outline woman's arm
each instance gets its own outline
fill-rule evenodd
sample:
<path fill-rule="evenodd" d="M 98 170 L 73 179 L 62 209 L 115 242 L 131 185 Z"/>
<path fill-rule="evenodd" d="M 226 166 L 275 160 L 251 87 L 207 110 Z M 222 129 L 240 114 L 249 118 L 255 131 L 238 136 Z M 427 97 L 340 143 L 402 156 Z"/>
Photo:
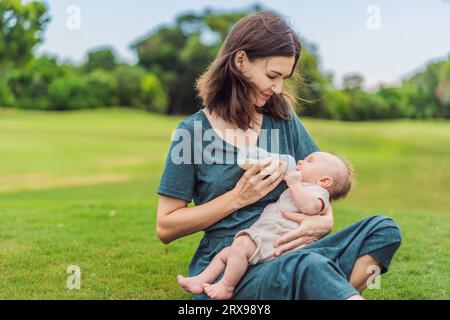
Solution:
<path fill-rule="evenodd" d="M 276 256 L 293 249 L 297 249 L 324 237 L 330 233 L 334 226 L 333 211 L 331 205 L 325 210 L 323 215 L 310 216 L 302 214 L 282 211 L 283 216 L 288 219 L 296 222 L 300 224 L 298 228 L 292 231 L 287 233 L 281 237 L 274 243 L 274 247 L 276 248 L 275 255 Z"/>
<path fill-rule="evenodd" d="M 188 208 L 186 201 L 165 196 L 160 195 L 157 212 L 157 222 L 156 231 L 158 236 L 163 243 L 167 244 L 176 239 L 205 229 L 237 210 L 257 201 L 271 191 L 283 180 L 284 176 L 277 169 L 273 167 L 271 159 L 266 159 L 268 160 L 254 165 L 244 173 L 233 189 L 223 194 L 208 202 L 198 206 Z M 269 176 L 265 179 L 269 172 Z"/>
<path fill-rule="evenodd" d="M 167 244 L 174 240 L 207 228 L 240 208 L 238 203 L 232 192 L 230 191 L 204 204 L 189 208 L 186 201 L 161 195 L 159 198 L 157 214 L 157 224 L 156 231 L 158 236 L 163 243 Z"/>

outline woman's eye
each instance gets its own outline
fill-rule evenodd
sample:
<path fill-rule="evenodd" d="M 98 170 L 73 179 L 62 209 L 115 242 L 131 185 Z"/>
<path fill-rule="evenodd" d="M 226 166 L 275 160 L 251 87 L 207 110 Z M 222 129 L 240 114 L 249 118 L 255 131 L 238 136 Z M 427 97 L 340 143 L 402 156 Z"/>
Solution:
<path fill-rule="evenodd" d="M 269 77 L 267 78 L 273 79 L 277 78 L 272 76 L 266 75 Z"/>

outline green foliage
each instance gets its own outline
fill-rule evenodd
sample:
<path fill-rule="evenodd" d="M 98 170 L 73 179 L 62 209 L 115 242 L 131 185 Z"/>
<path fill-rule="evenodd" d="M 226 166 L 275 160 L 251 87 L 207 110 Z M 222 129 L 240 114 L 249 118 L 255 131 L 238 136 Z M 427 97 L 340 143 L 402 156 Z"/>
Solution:
<path fill-rule="evenodd" d="M 167 97 L 161 83 L 157 77 L 153 74 L 149 73 L 142 78 L 141 83 L 142 100 L 145 109 L 153 112 L 164 113 L 166 112 L 167 102 Z"/>
<path fill-rule="evenodd" d="M 357 73 L 353 73 L 345 76 L 344 75 L 343 81 L 343 85 L 344 89 L 349 90 L 361 90 L 364 82 L 364 80 L 363 76 Z"/>
<path fill-rule="evenodd" d="M 450 118 L 450 59 L 449 59 L 443 63 L 438 75 L 438 85 L 436 89 L 435 94 L 439 104 L 440 113 L 443 117 Z"/>
<path fill-rule="evenodd" d="M 88 85 L 87 78 L 79 75 L 71 75 L 73 74 L 60 78 L 58 78 L 51 83 L 48 90 L 49 92 L 49 98 L 55 110 L 67 110 L 84 109 L 94 107 L 92 96 L 90 93 L 91 88 Z"/>
<path fill-rule="evenodd" d="M 88 52 L 86 61 L 83 65 L 60 64 L 53 58 L 46 57 L 32 58 L 31 48 L 42 39 L 42 32 L 49 19 L 45 7 L 39 1 L 31 1 L 24 5 L 18 0 L 4 0 L 0 4 L 0 106 L 49 110 L 67 110 L 119 105 L 143 109 L 154 112 L 172 114 L 191 114 L 201 107 L 194 85 L 199 76 L 213 60 L 230 29 L 238 20 L 250 14 L 265 9 L 257 5 L 246 10 L 225 13 L 219 10 L 205 9 L 202 13 L 187 12 L 176 17 L 174 24 L 160 26 L 131 45 L 137 52 L 138 64 L 134 66 L 118 62 L 112 48 L 102 47 Z M 364 78 L 358 73 L 347 74 L 343 79 L 343 87 L 340 91 L 333 85 L 332 76 L 322 70 L 317 46 L 302 38 L 302 52 L 299 65 L 292 79 L 286 81 L 285 86 L 291 88 L 302 105 L 301 115 L 331 119 L 358 120 L 397 118 L 450 118 L 450 59 L 432 63 L 396 87 L 381 87 L 375 92 L 364 91 Z"/>
<path fill-rule="evenodd" d="M 32 1 L 25 3 L 19 0 L 2 0 L 0 3 L 0 69 L 10 65 L 20 65 L 26 62 L 32 58 L 32 48 L 42 41 L 42 34 L 45 27 L 50 20 L 46 13 L 46 6 L 39 1 Z"/>
<path fill-rule="evenodd" d="M 364 79 L 360 74 L 354 73 L 344 76 L 342 90 L 335 89 L 327 77 L 322 74 L 319 67 L 317 54 L 306 50 L 303 54 L 301 69 L 303 68 L 301 81 L 297 83 L 299 90 L 299 95 L 304 101 L 305 110 L 301 114 L 317 117 L 331 119 L 354 120 L 385 119 L 392 118 L 415 118 L 419 119 L 434 118 L 450 118 L 450 59 L 431 64 L 423 71 L 416 74 L 399 86 L 395 87 L 388 87 L 382 86 L 375 92 L 368 92 L 363 89 Z"/>
<path fill-rule="evenodd" d="M 13 93 L 11 91 L 8 81 L 10 79 L 12 72 L 10 69 L 3 69 L 1 73 L 0 74 L 0 107 L 5 106 L 9 106 L 11 107 L 15 105 Z"/>
<path fill-rule="evenodd" d="M 77 68 L 70 65 L 60 65 L 52 58 L 45 56 L 34 59 L 22 69 L 8 69 L 0 74 L 0 105 L 22 108 L 49 110 L 69 110 L 91 108 L 103 106 L 113 106 L 119 104 L 132 107 L 143 108 L 150 111 L 164 113 L 167 106 L 167 96 L 161 82 L 153 73 L 147 72 L 142 68 L 123 65 L 111 72 L 98 68 L 88 73 L 84 73 L 84 68 Z"/>
<path fill-rule="evenodd" d="M 376 93 L 385 103 L 388 109 L 384 117 L 387 118 L 397 118 L 406 117 L 411 118 L 414 114 L 414 109 L 412 105 L 409 100 L 407 91 L 403 88 L 397 87 L 381 87 Z"/>
<path fill-rule="evenodd" d="M 181 67 L 178 61 L 179 50 L 184 47 L 187 40 L 187 38 L 180 29 L 176 29 L 168 27 L 162 27 L 146 38 L 131 46 L 136 49 L 139 61 L 139 64 L 145 68 L 149 68 L 155 64 L 159 65 L 162 69 L 173 69 L 181 71 Z"/>
<path fill-rule="evenodd" d="M 350 99 L 349 95 L 343 91 L 334 90 L 329 92 L 325 93 L 323 100 L 323 108 L 317 116 L 323 118 L 342 120 L 351 119 Z"/>
<path fill-rule="evenodd" d="M 5 75 L 0 78 L 4 79 L 0 83 L 1 95 L 5 97 L 1 100 L 7 102 L 7 105 L 20 108 L 27 108 L 49 110 L 71 110 L 81 108 L 85 108 L 103 106 L 109 106 L 117 104 L 117 100 L 115 80 L 113 76 L 101 70 L 97 70 L 87 75 L 79 73 L 77 69 L 69 66 L 62 65 L 58 65 L 55 59 L 45 56 L 34 59 L 22 69 L 10 69 Z"/>
<path fill-rule="evenodd" d="M 357 89 L 349 91 L 350 98 L 350 102 L 351 116 L 348 120 L 362 120 L 377 119 L 386 118 L 388 114 L 388 107 L 382 97 Z"/>
<path fill-rule="evenodd" d="M 4 83 L 10 91 L 9 106 L 24 108 L 42 109 L 46 110 L 53 109 L 49 99 L 49 95 L 48 86 L 56 79 L 62 77 L 64 73 L 63 69 L 59 67 L 55 59 L 47 56 L 33 59 L 24 67 L 20 69 L 10 69 L 7 75 Z"/>
<path fill-rule="evenodd" d="M 113 74 L 99 69 L 87 74 L 87 82 L 90 94 L 92 95 L 93 105 L 97 107 L 100 106 L 114 106 L 118 104 L 117 87 L 117 82 Z"/>
<path fill-rule="evenodd" d="M 110 71 L 115 69 L 117 65 L 116 58 L 112 49 L 108 48 L 101 48 L 88 52 L 88 56 L 87 61 L 84 66 L 85 71 L 88 72 L 98 69 Z"/>
<path fill-rule="evenodd" d="M 54 110 L 68 110 L 92 108 L 102 106 L 112 106 L 117 104 L 118 100 L 117 95 L 116 81 L 112 75 L 101 70 L 97 70 L 87 75 L 77 74 L 68 74 L 63 77 L 55 79 L 49 86 L 49 100 Z"/>
<path fill-rule="evenodd" d="M 402 87 L 408 87 L 407 89 L 410 97 L 409 101 L 413 105 L 415 110 L 414 117 L 419 118 L 435 118 L 439 117 L 450 118 L 450 56 L 448 59 L 430 64 L 422 71 L 416 74 L 406 81 L 404 83 Z"/>
<path fill-rule="evenodd" d="M 118 67 L 115 73 L 117 81 L 117 91 L 120 105 L 136 107 L 142 107 L 141 84 L 142 80 L 145 75 L 145 70 L 140 67 L 134 67 L 123 65 Z"/>
<path fill-rule="evenodd" d="M 167 89 L 168 101 L 167 114 L 178 114 L 183 113 L 187 114 L 195 112 L 200 106 L 196 98 L 196 93 L 193 88 L 197 77 L 201 74 L 216 55 L 220 46 L 229 30 L 238 20 L 250 13 L 254 12 L 257 6 L 246 11 L 225 14 L 219 11 L 215 12 L 209 9 L 200 14 L 190 13 L 183 14 L 177 17 L 174 26 L 161 26 L 145 37 L 134 43 L 132 47 L 136 50 L 140 65 L 155 74 L 161 81 L 163 86 Z M 205 34 L 213 35 L 214 41 L 207 43 L 201 40 Z"/>
<path fill-rule="evenodd" d="M 303 107 L 302 114 L 306 116 L 321 117 L 328 117 L 330 114 L 323 100 L 331 86 L 331 82 L 329 78 L 321 72 L 319 59 L 316 46 L 313 44 L 303 40 L 302 49 L 299 65 L 299 76 L 293 79 L 297 95 L 301 99 Z"/>
<path fill-rule="evenodd" d="M 260 11 L 263 11 L 263 7 L 257 4 L 251 8 L 247 11 L 241 12 L 235 12 L 229 13 L 215 12 L 211 10 L 207 10 L 204 12 L 203 19 L 206 26 L 213 32 L 217 34 L 219 43 L 222 43 L 225 39 L 231 28 L 235 23 L 249 14 Z"/>

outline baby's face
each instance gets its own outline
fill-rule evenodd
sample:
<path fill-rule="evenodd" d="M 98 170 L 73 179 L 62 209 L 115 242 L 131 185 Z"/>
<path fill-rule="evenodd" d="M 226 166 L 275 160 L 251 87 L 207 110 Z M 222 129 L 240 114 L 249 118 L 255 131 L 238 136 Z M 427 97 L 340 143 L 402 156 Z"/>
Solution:
<path fill-rule="evenodd" d="M 297 163 L 296 169 L 301 172 L 304 183 L 305 182 L 318 184 L 320 179 L 324 176 L 330 176 L 334 179 L 339 176 L 339 172 L 342 170 L 346 171 L 345 166 L 339 158 L 331 154 L 324 152 L 314 152 L 306 157 L 304 160 L 299 160 Z"/>

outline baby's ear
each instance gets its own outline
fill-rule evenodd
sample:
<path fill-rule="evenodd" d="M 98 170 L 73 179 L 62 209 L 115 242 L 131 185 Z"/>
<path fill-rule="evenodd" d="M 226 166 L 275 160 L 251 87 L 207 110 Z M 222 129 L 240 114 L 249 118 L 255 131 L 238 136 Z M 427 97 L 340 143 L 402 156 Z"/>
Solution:
<path fill-rule="evenodd" d="M 331 187 L 331 186 L 333 183 L 333 178 L 328 176 L 322 176 L 319 181 L 319 185 L 324 188 L 326 188 Z"/>

